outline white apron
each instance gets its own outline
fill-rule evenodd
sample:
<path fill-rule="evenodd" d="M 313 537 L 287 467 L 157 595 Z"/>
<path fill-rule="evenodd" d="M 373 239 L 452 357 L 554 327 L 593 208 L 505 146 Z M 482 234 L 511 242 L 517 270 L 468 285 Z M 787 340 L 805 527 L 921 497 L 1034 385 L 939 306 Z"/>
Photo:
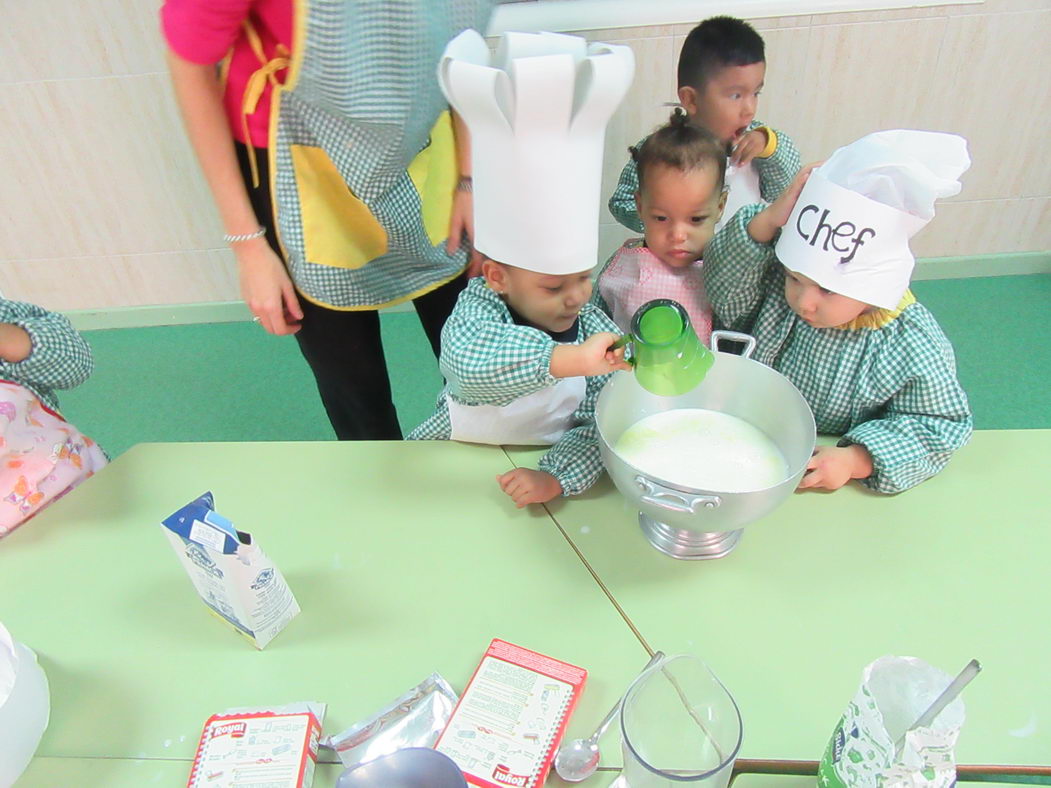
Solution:
<path fill-rule="evenodd" d="M 519 398 L 504 406 L 486 405 L 465 405 L 457 402 L 447 393 L 446 398 L 452 430 L 452 439 L 458 441 L 499 445 L 551 445 L 557 442 L 566 431 L 574 426 L 573 415 L 586 397 L 586 377 L 561 378 L 555 385 Z"/>
<path fill-rule="evenodd" d="M 717 231 L 725 225 L 741 207 L 757 203 L 764 203 L 760 190 L 759 175 L 752 161 L 744 166 L 735 166 L 728 163 L 726 171 L 726 186 L 728 191 L 727 202 L 722 216 L 716 226 Z"/>

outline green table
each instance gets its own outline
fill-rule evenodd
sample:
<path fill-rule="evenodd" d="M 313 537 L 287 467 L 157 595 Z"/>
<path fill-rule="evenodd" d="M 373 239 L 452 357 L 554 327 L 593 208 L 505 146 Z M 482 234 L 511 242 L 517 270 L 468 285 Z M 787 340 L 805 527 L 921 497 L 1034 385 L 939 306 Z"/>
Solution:
<path fill-rule="evenodd" d="M 586 735 L 642 667 L 648 656 L 543 509 L 516 510 L 493 479 L 512 466 L 502 449 L 446 443 L 266 443 L 140 444 L 0 544 L 0 618 L 16 638 L 36 650 L 51 684 L 51 720 L 36 760 L 70 756 L 181 760 L 183 781 L 206 717 L 229 707 L 321 700 L 330 704 L 324 732 L 338 732 L 386 704 L 436 670 L 461 691 L 492 638 L 499 637 L 587 668 L 591 674 L 568 735 Z M 252 534 L 281 569 L 304 611 L 261 652 L 210 614 L 197 597 L 158 522 L 206 489 L 214 492 L 218 511 Z M 610 765 L 619 765 L 619 748 L 606 746 Z"/>
<path fill-rule="evenodd" d="M 550 510 L 648 643 L 669 653 L 690 651 L 704 658 L 735 696 L 744 720 L 743 757 L 818 760 L 839 716 L 857 688 L 863 666 L 883 654 L 915 655 L 953 674 L 976 656 L 985 670 L 966 691 L 967 718 L 957 750 L 960 763 L 1047 764 L 1051 761 L 1051 669 L 1051 583 L 1048 579 L 1048 550 L 1051 546 L 1051 430 L 978 432 L 940 475 L 899 496 L 878 496 L 853 485 L 831 494 L 799 493 L 762 521 L 747 527 L 741 544 L 725 558 L 712 561 L 682 561 L 660 554 L 644 540 L 634 512 L 606 478 L 580 498 L 552 503 Z M 511 450 L 515 463 L 534 466 L 539 451 Z"/>

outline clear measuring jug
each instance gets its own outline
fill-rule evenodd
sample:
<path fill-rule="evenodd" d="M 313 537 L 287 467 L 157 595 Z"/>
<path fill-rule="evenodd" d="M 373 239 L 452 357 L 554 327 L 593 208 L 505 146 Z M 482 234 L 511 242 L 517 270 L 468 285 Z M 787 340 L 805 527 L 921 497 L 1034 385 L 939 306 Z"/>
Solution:
<path fill-rule="evenodd" d="M 625 695 L 620 715 L 624 767 L 619 785 L 629 788 L 679 788 L 685 785 L 697 788 L 726 788 L 742 741 L 742 722 L 738 708 L 731 695 L 703 661 L 691 654 L 670 657 L 648 669 L 635 680 Z"/>

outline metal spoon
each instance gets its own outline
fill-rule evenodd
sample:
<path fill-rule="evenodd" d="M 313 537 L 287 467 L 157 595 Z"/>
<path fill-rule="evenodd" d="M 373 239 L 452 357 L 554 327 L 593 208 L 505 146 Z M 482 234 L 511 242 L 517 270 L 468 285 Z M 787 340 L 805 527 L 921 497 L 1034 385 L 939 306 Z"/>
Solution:
<path fill-rule="evenodd" d="M 594 733 L 587 739 L 576 739 L 564 745 L 558 750 L 554 763 L 555 770 L 559 777 L 568 782 L 580 782 L 591 776 L 598 767 L 600 755 L 598 742 L 620 710 L 623 700 L 623 694 L 600 723 Z M 662 651 L 656 651 L 641 672 L 644 672 L 665 657 Z"/>

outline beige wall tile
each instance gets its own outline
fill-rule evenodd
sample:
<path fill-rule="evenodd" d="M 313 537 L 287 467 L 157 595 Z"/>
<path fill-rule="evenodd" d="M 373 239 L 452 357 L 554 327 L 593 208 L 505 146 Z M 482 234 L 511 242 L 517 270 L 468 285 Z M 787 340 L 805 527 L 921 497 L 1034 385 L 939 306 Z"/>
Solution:
<path fill-rule="evenodd" d="M 140 0 L 36 0 L 28 2 L 13 1 L 4 4 L 4 23 L 0 28 L 0 51 L 4 56 L 4 68 L 0 75 L 0 83 L 136 74 L 166 70 L 164 54 L 165 47 L 159 26 L 159 3 Z"/>
<path fill-rule="evenodd" d="M 629 157 L 627 149 L 667 119 L 672 110 L 663 103 L 675 100 L 675 79 L 674 64 L 677 52 L 673 53 L 671 37 L 634 40 L 609 39 L 608 43 L 629 44 L 635 53 L 636 63 L 635 79 L 626 98 L 611 120 L 606 130 L 602 191 L 603 207 L 616 186 L 621 171 Z M 603 208 L 602 216 L 609 216 Z"/>
<path fill-rule="evenodd" d="M 13 168 L 19 192 L 5 188 L 0 194 L 0 215 L 12 211 L 20 222 L 5 239 L 0 258 L 25 259 L 139 253 L 213 247 L 222 234 L 216 212 L 182 128 L 166 74 L 42 82 L 0 87 L 0 102 L 9 126 L 26 144 L 19 150 L 4 149 L 2 165 Z"/>
<path fill-rule="evenodd" d="M 1051 169 L 1045 152 L 1048 120 L 1051 115 L 1051 91 L 1047 77 L 1051 70 L 1051 50 L 1046 43 L 1051 32 L 1051 10 L 1038 12 L 955 17 L 949 20 L 946 35 L 932 83 L 938 86 L 917 117 L 920 127 L 956 132 L 968 139 L 973 165 L 965 177 L 964 200 L 978 200 L 1051 195 Z"/>
<path fill-rule="evenodd" d="M 106 309 L 134 306 L 240 300 L 236 271 L 232 253 L 225 249 L 157 254 L 138 254 L 116 257 L 85 257 L 26 262 L 6 261 L 0 263 L 0 288 L 7 298 L 32 302 L 53 310 Z"/>
<path fill-rule="evenodd" d="M 811 28 L 809 52 L 798 93 L 803 115 L 794 137 L 810 158 L 824 158 L 836 148 L 875 130 L 915 126 L 934 95 L 941 90 L 932 79 L 919 76 L 934 74 L 942 39 L 949 20 L 942 18 L 866 24 L 815 26 Z"/>
<path fill-rule="evenodd" d="M 911 248 L 917 257 L 957 256 L 1051 250 L 1051 197 L 1038 199 L 947 202 L 939 205 L 935 219 L 911 240 Z"/>
<path fill-rule="evenodd" d="M 773 29 L 762 31 L 766 49 L 767 67 L 765 84 L 757 110 L 757 118 L 787 134 L 800 150 L 803 161 L 814 155 L 810 140 L 799 137 L 808 113 L 807 108 L 800 98 L 804 83 L 811 31 L 809 27 Z"/>
<path fill-rule="evenodd" d="M 949 9 L 954 9 L 959 6 L 926 6 L 895 9 L 888 9 L 869 11 L 829 13 L 816 14 L 812 16 L 812 25 L 817 26 L 879 22 L 910 20 L 915 19 L 949 16 Z M 981 3 L 976 5 L 981 8 Z"/>

